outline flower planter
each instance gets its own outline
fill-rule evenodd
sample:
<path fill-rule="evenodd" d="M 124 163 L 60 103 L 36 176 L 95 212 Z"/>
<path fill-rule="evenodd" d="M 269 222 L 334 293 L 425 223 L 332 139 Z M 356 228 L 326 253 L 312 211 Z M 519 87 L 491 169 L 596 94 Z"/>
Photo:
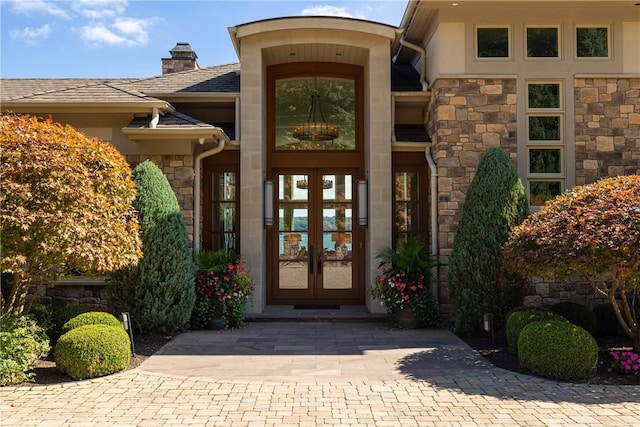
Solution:
<path fill-rule="evenodd" d="M 415 316 L 411 308 L 407 307 L 402 309 L 397 309 L 395 313 L 398 325 L 400 328 L 409 329 L 416 329 L 421 327 L 421 323 L 419 319 Z"/>

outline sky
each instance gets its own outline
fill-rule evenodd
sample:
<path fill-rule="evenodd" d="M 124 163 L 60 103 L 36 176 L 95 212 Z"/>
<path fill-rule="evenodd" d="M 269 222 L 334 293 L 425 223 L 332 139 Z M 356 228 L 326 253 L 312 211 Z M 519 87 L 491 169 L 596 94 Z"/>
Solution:
<path fill-rule="evenodd" d="M 292 0 L 271 1 L 219 0 L 164 1 L 160 0 L 0 0 L 0 78 L 137 78 L 161 75 L 161 58 L 171 57 L 169 51 L 179 42 L 188 42 L 197 55 L 199 66 L 204 67 L 239 62 L 229 35 L 228 27 L 263 19 L 290 16 L 337 16 L 364 19 L 395 26 L 399 25 L 409 0 L 302 1 Z"/>

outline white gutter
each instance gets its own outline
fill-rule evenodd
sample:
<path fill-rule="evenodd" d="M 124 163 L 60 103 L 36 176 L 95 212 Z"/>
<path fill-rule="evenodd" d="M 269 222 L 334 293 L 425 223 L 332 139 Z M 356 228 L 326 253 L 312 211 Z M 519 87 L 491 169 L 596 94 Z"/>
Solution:
<path fill-rule="evenodd" d="M 425 157 L 430 168 L 430 191 L 431 199 L 430 203 L 431 223 L 431 257 L 435 259 L 438 264 L 438 220 L 437 205 L 438 201 L 437 188 L 437 182 L 438 174 L 436 164 L 430 152 L 430 148 L 428 146 L 425 150 Z M 438 285 L 437 274 L 438 268 L 436 265 L 434 269 L 436 273 L 436 280 L 433 281 L 431 287 L 432 294 L 436 300 L 437 303 L 438 299 Z"/>
<path fill-rule="evenodd" d="M 401 46 L 405 46 L 421 54 L 420 61 L 421 59 L 420 76 L 420 82 L 422 86 L 422 91 L 427 92 L 429 84 L 426 79 L 426 67 L 427 63 L 426 58 L 426 50 L 419 46 L 407 41 L 404 36 L 399 39 Z"/>
<path fill-rule="evenodd" d="M 230 141 L 224 132 L 220 129 L 218 129 L 218 143 L 216 147 L 198 154 L 195 159 L 195 164 L 194 201 L 194 229 L 193 242 L 194 252 L 197 253 L 201 247 L 200 241 L 201 237 L 200 225 L 201 209 L 201 164 L 202 159 L 218 154 L 224 149 L 226 143 L 229 143 Z"/>

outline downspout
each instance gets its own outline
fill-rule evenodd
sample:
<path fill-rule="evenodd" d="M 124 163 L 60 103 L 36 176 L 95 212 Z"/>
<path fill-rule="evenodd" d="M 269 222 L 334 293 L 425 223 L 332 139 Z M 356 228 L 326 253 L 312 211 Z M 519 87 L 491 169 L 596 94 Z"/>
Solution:
<path fill-rule="evenodd" d="M 430 152 L 430 147 L 425 148 L 425 157 L 430 169 L 430 191 L 431 199 L 430 203 L 431 223 L 431 257 L 436 259 L 436 266 L 433 267 L 436 279 L 436 280 L 432 282 L 431 288 L 432 294 L 436 300 L 437 303 L 438 299 L 438 282 L 437 278 L 438 266 L 437 267 L 438 259 L 438 221 L 437 204 L 438 200 L 437 191 L 437 182 L 438 174 L 436 164 Z"/>
<path fill-rule="evenodd" d="M 201 163 L 202 159 L 218 154 L 224 149 L 226 143 L 230 142 L 225 133 L 220 130 L 218 137 L 218 143 L 216 147 L 198 154 L 195 159 L 195 164 L 194 201 L 194 231 L 193 242 L 194 252 L 198 252 L 201 248 L 200 239 L 201 235 L 200 227 L 201 205 Z M 203 143 L 204 139 L 201 139 L 201 143 Z"/>
<path fill-rule="evenodd" d="M 152 116 L 149 126 L 150 129 L 154 129 L 156 128 L 160 118 L 159 110 L 157 107 L 153 107 Z"/>
<path fill-rule="evenodd" d="M 426 79 L 426 67 L 427 63 L 426 58 L 426 50 L 419 46 L 407 41 L 403 35 L 399 41 L 402 46 L 405 46 L 421 54 L 420 82 L 422 86 L 422 91 L 427 92 L 429 85 Z"/>

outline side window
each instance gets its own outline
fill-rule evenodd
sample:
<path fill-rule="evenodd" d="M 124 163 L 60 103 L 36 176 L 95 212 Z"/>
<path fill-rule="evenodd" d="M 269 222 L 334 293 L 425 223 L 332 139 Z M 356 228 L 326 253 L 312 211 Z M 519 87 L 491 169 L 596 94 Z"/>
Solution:
<path fill-rule="evenodd" d="M 415 153 L 395 152 L 393 157 L 393 248 L 397 247 L 398 243 L 405 241 L 410 237 L 417 236 L 428 237 L 428 169 L 424 157 Z"/>
<path fill-rule="evenodd" d="M 560 82 L 532 82 L 527 82 L 527 150 L 528 156 L 527 185 L 529 193 L 529 203 L 531 207 L 541 206 L 545 202 L 561 194 L 564 188 L 564 163 L 565 141 L 563 130 L 564 109 L 561 94 L 562 86 Z"/>
<path fill-rule="evenodd" d="M 506 59 L 510 58 L 510 28 L 506 26 L 498 27 L 491 27 L 479 26 L 475 28 L 476 46 L 476 57 L 482 59 L 489 59 L 493 58 L 502 59 Z"/>
<path fill-rule="evenodd" d="M 606 26 L 580 26 L 576 28 L 575 38 L 576 42 L 576 58 L 606 58 L 610 57 L 610 29 Z"/>
<path fill-rule="evenodd" d="M 240 251 L 239 244 L 240 240 L 239 235 L 239 158 L 238 151 L 224 151 L 218 155 L 207 158 L 203 170 L 203 249 L 216 251 L 220 249 Z"/>
<path fill-rule="evenodd" d="M 559 27 L 546 27 L 528 26 L 526 29 L 526 54 L 527 58 L 560 58 L 560 35 Z"/>

